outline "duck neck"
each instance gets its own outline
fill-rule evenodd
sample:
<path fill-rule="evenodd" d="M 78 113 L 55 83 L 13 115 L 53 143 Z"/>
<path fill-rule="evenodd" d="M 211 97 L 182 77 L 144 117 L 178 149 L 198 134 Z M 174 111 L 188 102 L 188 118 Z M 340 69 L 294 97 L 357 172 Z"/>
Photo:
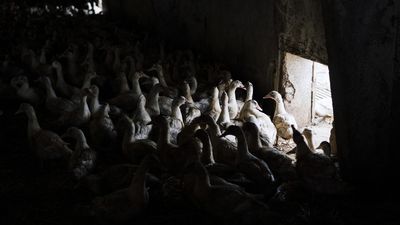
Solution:
<path fill-rule="evenodd" d="M 81 89 L 82 90 L 86 88 L 89 88 L 91 85 L 91 81 L 93 77 L 89 74 L 86 74 L 86 75 L 83 82 Z"/>
<path fill-rule="evenodd" d="M 279 114 L 285 114 L 286 112 L 285 107 L 283 101 L 283 99 L 282 98 L 278 98 L 276 101 L 276 107 L 274 115 L 275 116 Z"/>
<path fill-rule="evenodd" d="M 150 92 L 149 95 L 148 101 L 145 103 L 147 104 L 146 107 L 150 109 L 153 113 L 155 113 L 156 114 L 152 116 L 158 116 L 160 114 L 159 99 L 159 91 L 157 87 L 153 87 Z"/>
<path fill-rule="evenodd" d="M 229 110 L 228 106 L 228 102 L 227 100 L 223 100 L 222 109 L 221 113 L 218 120 L 221 124 L 222 123 L 230 122 Z M 223 96 L 224 98 L 224 95 Z"/>
<path fill-rule="evenodd" d="M 194 103 L 191 93 L 191 90 L 189 84 L 186 84 L 184 88 L 185 91 L 184 96 L 186 99 L 188 103 Z"/>
<path fill-rule="evenodd" d="M 159 128 L 159 135 L 158 137 L 157 146 L 166 146 L 164 145 L 170 144 L 170 131 L 169 124 L 167 123 L 163 125 Z"/>
<path fill-rule="evenodd" d="M 122 74 L 120 78 L 120 93 L 124 93 L 130 91 L 129 84 L 128 86 L 128 81 L 125 74 Z"/>
<path fill-rule="evenodd" d="M 76 143 L 75 149 L 77 150 L 81 150 L 90 148 L 88 144 L 87 143 L 86 137 L 85 137 L 84 133 L 80 130 L 79 129 L 75 135 Z"/>
<path fill-rule="evenodd" d="M 169 87 L 168 86 L 166 81 L 165 78 L 163 70 L 161 69 L 162 70 L 158 70 L 158 76 L 160 84 L 165 88 Z"/>
<path fill-rule="evenodd" d="M 193 192 L 196 197 L 196 198 L 201 200 L 206 198 L 208 193 L 208 191 L 211 186 L 209 176 L 205 168 L 201 166 L 198 170 L 197 172 L 198 172 L 195 183 Z"/>
<path fill-rule="evenodd" d="M 131 197 L 133 201 L 138 202 L 142 202 L 147 200 L 147 189 L 145 185 L 146 176 L 147 172 L 149 169 L 146 161 L 142 161 L 142 162 L 140 166 L 136 171 L 134 177 L 133 177 L 129 187 L 130 198 Z"/>
<path fill-rule="evenodd" d="M 128 126 L 124 134 L 123 141 L 124 146 L 128 144 L 133 143 L 136 141 L 135 136 L 135 128 L 133 123 L 129 121 L 129 124 L 126 126 Z"/>
<path fill-rule="evenodd" d="M 142 93 L 139 81 L 139 77 L 135 77 L 135 75 L 132 80 L 132 90 L 130 90 L 134 93 L 133 94 L 137 95 L 141 95 Z"/>
<path fill-rule="evenodd" d="M 243 159 L 247 157 L 250 154 L 248 149 L 247 142 L 243 133 L 243 131 L 240 132 L 240 133 L 236 135 L 236 136 L 238 143 L 238 155 L 239 159 Z"/>
<path fill-rule="evenodd" d="M 248 85 L 247 89 L 246 87 L 247 91 L 246 98 L 245 97 L 245 102 L 253 99 L 253 87 L 252 85 Z"/>
<path fill-rule="evenodd" d="M 222 109 L 221 108 L 220 101 L 219 103 L 219 98 L 218 89 L 217 89 L 215 90 L 214 90 L 211 102 L 211 104 L 210 104 L 212 108 L 210 108 L 214 111 L 221 112 Z"/>
<path fill-rule="evenodd" d="M 296 143 L 296 160 L 298 160 L 312 153 L 310 149 L 307 145 L 305 141 L 304 142 L 304 138 L 300 143 Z"/>
<path fill-rule="evenodd" d="M 28 136 L 30 136 L 30 137 L 35 133 L 41 130 L 41 128 L 38 121 L 36 114 L 34 110 L 30 110 L 26 112 L 26 114 L 28 118 Z"/>
<path fill-rule="evenodd" d="M 45 82 L 46 94 L 47 99 L 52 99 L 57 98 L 57 96 L 51 84 L 50 80 L 46 81 Z M 46 79 L 48 79 L 47 77 Z"/>
<path fill-rule="evenodd" d="M 203 145 L 203 149 L 201 157 L 201 160 L 204 165 L 213 164 L 215 163 L 215 160 L 213 154 L 212 146 L 210 138 L 206 137 L 202 140 Z"/>
<path fill-rule="evenodd" d="M 237 88 L 234 86 L 235 87 L 230 87 L 227 93 L 228 95 L 230 105 L 231 104 L 235 104 L 235 105 L 237 104 L 236 99 L 236 95 L 235 93 Z"/>
<path fill-rule="evenodd" d="M 56 85 L 58 87 L 64 87 L 66 86 L 66 82 L 65 82 L 61 66 L 60 68 L 57 68 L 56 70 L 56 74 L 57 78 Z"/>
<path fill-rule="evenodd" d="M 305 135 L 308 146 L 311 151 L 315 152 L 315 148 L 313 140 L 313 135 L 311 134 L 309 135 Z"/>
<path fill-rule="evenodd" d="M 177 105 L 173 105 L 171 109 L 171 117 L 172 117 L 179 120 L 183 123 L 183 116 L 180 108 L 180 104 L 175 104 Z"/>
<path fill-rule="evenodd" d="M 210 138 L 213 140 L 214 138 L 218 138 L 221 134 L 221 131 L 219 127 L 215 121 L 211 122 L 211 121 L 207 123 L 208 127 L 208 129 L 207 129 L 209 133 Z"/>
<path fill-rule="evenodd" d="M 146 123 L 151 121 L 151 118 L 145 107 L 145 103 L 141 103 L 143 102 L 139 103 L 135 113 L 135 115 L 133 119 L 135 122 L 140 121 L 140 122 L 144 122 Z"/>
<path fill-rule="evenodd" d="M 90 110 L 92 114 L 94 114 L 98 112 L 101 106 L 98 99 L 98 94 L 97 94 L 89 98 L 88 99 L 88 104 L 89 110 Z"/>
<path fill-rule="evenodd" d="M 86 95 L 81 97 L 80 106 L 81 114 L 85 116 L 88 114 L 90 114 L 89 105 L 88 107 L 87 101 L 87 97 Z"/>
<path fill-rule="evenodd" d="M 248 148 L 254 151 L 262 147 L 261 141 L 259 137 L 259 132 L 254 132 L 256 133 L 248 132 L 250 133 L 246 133 L 246 139 L 248 146 Z"/>

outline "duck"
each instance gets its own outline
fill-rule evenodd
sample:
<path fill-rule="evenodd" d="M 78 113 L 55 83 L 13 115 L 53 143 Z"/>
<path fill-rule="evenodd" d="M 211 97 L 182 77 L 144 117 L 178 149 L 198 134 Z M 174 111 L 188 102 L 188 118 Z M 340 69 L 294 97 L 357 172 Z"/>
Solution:
<path fill-rule="evenodd" d="M 322 149 L 316 148 L 315 149 L 314 140 L 314 135 L 315 135 L 313 130 L 312 129 L 312 128 L 307 127 L 305 128 L 304 128 L 302 133 L 305 138 L 309 148 L 312 152 L 320 154 L 325 154 L 325 153 Z M 326 155 L 329 156 L 331 155 Z"/>
<path fill-rule="evenodd" d="M 237 144 L 234 142 L 224 137 L 221 137 L 221 132 L 220 128 L 214 120 L 208 115 L 203 114 L 199 117 L 195 118 L 192 123 L 195 124 L 203 124 L 207 125 L 207 132 L 209 135 L 214 151 L 214 155 L 216 162 L 221 163 L 232 166 L 235 166 L 235 161 L 237 153 Z"/>
<path fill-rule="evenodd" d="M 325 194 L 340 194 L 345 193 L 351 190 L 349 186 L 341 180 L 336 167 L 333 161 L 327 156 L 323 154 L 318 154 L 311 151 L 306 142 L 303 135 L 292 125 L 293 133 L 293 140 L 296 145 L 296 170 L 299 178 L 305 188 L 313 192 Z"/>
<path fill-rule="evenodd" d="M 245 86 L 246 93 L 246 97 L 245 97 L 244 101 L 239 101 L 238 99 L 238 107 L 239 113 L 240 113 L 243 106 L 245 102 L 252 100 L 253 100 L 253 95 L 254 89 L 253 85 L 250 81 L 246 81 L 244 86 Z"/>
<path fill-rule="evenodd" d="M 53 61 L 52 65 L 53 67 L 56 71 L 56 84 L 55 86 L 57 90 L 62 96 L 67 97 L 72 97 L 80 94 L 80 89 L 74 86 L 70 85 L 65 82 L 61 63 L 57 61 Z"/>
<path fill-rule="evenodd" d="M 160 112 L 159 97 L 160 91 L 162 90 L 162 86 L 158 83 L 155 83 L 151 89 L 148 95 L 146 105 L 146 110 L 150 116 L 150 117 L 154 117 L 160 115 L 161 111 Z"/>
<path fill-rule="evenodd" d="M 87 143 L 85 135 L 81 129 L 75 127 L 71 127 L 62 135 L 62 139 L 68 137 L 75 139 L 75 148 L 69 163 L 69 166 L 75 178 L 79 180 L 91 173 L 94 169 L 96 164 L 97 157 L 97 153 Z"/>
<path fill-rule="evenodd" d="M 16 114 L 25 113 L 28 118 L 28 123 L 27 134 L 30 145 L 34 152 L 37 158 L 42 165 L 46 161 L 60 159 L 66 162 L 69 162 L 73 152 L 68 146 L 68 144 L 57 134 L 49 130 L 42 129 L 39 123 L 33 106 L 28 103 L 21 103 L 21 104 Z"/>
<path fill-rule="evenodd" d="M 241 81 L 237 80 L 233 80 L 229 85 L 229 87 L 227 92 L 229 99 L 229 103 L 228 107 L 229 109 L 229 113 L 230 119 L 235 119 L 237 116 L 239 112 L 239 110 L 236 98 L 236 90 L 237 88 L 241 88 L 245 89 L 245 88 Z"/>
<path fill-rule="evenodd" d="M 255 123 L 247 121 L 243 125 L 242 129 L 244 131 L 250 153 L 266 162 L 270 168 L 272 172 L 276 177 L 279 183 L 284 182 L 295 180 L 297 176 L 293 160 L 284 153 L 273 147 L 265 146 L 264 147 L 261 143 L 259 129 Z"/>
<path fill-rule="evenodd" d="M 227 127 L 227 130 L 220 136 L 223 137 L 228 135 L 232 135 L 236 137 L 238 142 L 238 152 L 237 156 L 235 160 L 235 165 L 238 170 L 242 172 L 248 177 L 259 185 L 263 187 L 267 187 L 275 183 L 275 178 L 269 167 L 267 163 L 250 153 L 244 133 L 242 129 L 239 126 L 234 125 Z"/>
<path fill-rule="evenodd" d="M 79 55 L 79 48 L 75 43 L 71 43 L 67 49 L 62 55 L 61 57 L 67 59 L 67 68 L 66 72 L 68 80 L 69 81 L 73 84 L 79 86 L 81 83 L 81 78 L 79 77 L 78 70 L 78 63 L 77 63 Z"/>
<path fill-rule="evenodd" d="M 219 99 L 219 92 L 218 87 L 214 87 L 212 90 L 211 100 L 207 114 L 215 121 L 217 122 L 220 115 L 222 111 L 222 110 Z"/>
<path fill-rule="evenodd" d="M 30 103 L 31 104 L 36 105 L 40 104 L 41 100 L 41 99 L 40 95 L 36 89 L 32 88 L 29 84 L 28 78 L 27 77 L 22 75 L 14 76 L 11 80 L 11 85 L 16 91 L 17 96 L 22 100 Z"/>
<path fill-rule="evenodd" d="M 158 64 L 155 64 L 149 69 L 146 71 L 155 71 L 157 72 L 157 76 L 161 85 L 165 90 L 168 96 L 169 97 L 174 98 L 178 96 L 178 90 L 175 88 L 171 87 L 167 84 L 166 79 L 162 65 L 157 63 Z"/>
<path fill-rule="evenodd" d="M 111 193 L 107 195 L 95 198 L 92 203 L 91 215 L 100 222 L 105 223 L 126 223 L 141 215 L 147 209 L 149 202 L 149 194 L 146 185 L 146 175 L 151 167 L 157 166 L 158 161 L 154 155 L 148 155 L 141 163 L 130 183 L 128 187 Z"/>
<path fill-rule="evenodd" d="M 129 111 L 134 110 L 136 105 L 139 98 L 143 93 L 140 87 L 139 80 L 140 78 L 147 77 L 147 75 L 142 72 L 135 72 L 133 76 L 131 77 L 132 85 L 132 89 L 128 92 L 122 93 L 116 97 L 112 98 L 107 102 L 111 105 L 114 105 L 125 110 L 125 111 Z"/>
<path fill-rule="evenodd" d="M 223 92 L 221 98 L 222 105 L 222 109 L 217 121 L 218 124 L 224 128 L 226 128 L 233 124 L 231 121 L 229 113 L 229 100 L 228 96 L 226 92 Z"/>
<path fill-rule="evenodd" d="M 149 139 L 145 139 L 137 140 L 135 137 L 135 126 L 133 122 L 129 117 L 125 115 L 123 118 L 126 125 L 125 131 L 122 142 L 122 151 L 125 156 L 129 161 L 130 162 L 134 164 L 139 164 L 147 155 L 152 154 L 157 152 L 157 144 L 153 141 Z"/>
<path fill-rule="evenodd" d="M 326 141 L 322 141 L 316 149 L 321 149 L 325 155 L 329 156 L 329 157 L 331 156 L 331 152 L 332 152 L 330 143 Z"/>
<path fill-rule="evenodd" d="M 203 165 L 200 162 L 196 161 L 186 166 L 185 173 L 183 180 L 186 192 L 190 199 L 200 210 L 204 211 L 210 215 L 215 217 L 227 224 L 274 224 L 282 221 L 281 216 L 271 211 L 268 206 L 258 201 L 249 194 L 241 189 L 230 185 L 212 185 L 210 181 L 210 177 Z"/>
<path fill-rule="evenodd" d="M 100 105 L 98 109 L 95 113 L 91 113 L 91 117 L 89 125 L 89 129 L 90 139 L 95 146 L 102 149 L 112 148 L 116 144 L 117 138 L 117 133 L 113 122 L 109 115 L 110 111 L 110 106 L 106 103 L 104 105 Z"/>
<path fill-rule="evenodd" d="M 77 106 L 76 103 L 75 103 L 70 100 L 60 97 L 57 96 L 52 86 L 52 84 L 50 78 L 46 76 L 42 77 L 38 79 L 43 82 L 44 86 L 45 86 L 46 92 L 45 106 L 48 111 L 55 115 L 62 115 L 63 113 L 67 113 L 71 112 L 75 110 Z"/>
<path fill-rule="evenodd" d="M 248 121 L 250 120 L 258 125 L 259 128 L 261 141 L 266 145 L 269 146 L 273 146 L 277 136 L 277 130 L 275 126 L 272 122 L 270 118 L 267 114 L 263 113 L 261 108 L 256 100 L 250 100 L 245 102 L 243 106 L 239 115 L 239 120 L 242 121 Z"/>
<path fill-rule="evenodd" d="M 185 159 L 185 155 L 181 148 L 180 149 L 178 145 L 171 143 L 170 138 L 170 126 L 168 121 L 165 116 L 160 115 L 152 119 L 152 120 L 149 124 L 153 124 L 153 130 L 155 127 L 158 131 L 157 146 L 157 152 L 160 160 L 163 166 L 171 173 L 175 173 L 179 171 L 184 164 Z"/>
<path fill-rule="evenodd" d="M 296 128 L 297 128 L 297 123 L 293 115 L 292 115 L 285 110 L 283 99 L 280 93 L 276 91 L 272 91 L 262 98 L 267 99 L 272 99 L 275 101 L 276 105 L 274 114 L 273 118 L 273 122 L 276 127 L 278 136 L 286 140 L 291 139 L 292 137 L 293 132 L 291 128 L 291 124 L 292 125 Z"/>
<path fill-rule="evenodd" d="M 87 103 L 87 97 L 89 93 L 87 90 L 81 91 L 79 105 L 72 111 L 63 113 L 57 120 L 53 122 L 54 125 L 60 128 L 68 127 L 69 126 L 73 126 L 80 127 L 88 124 L 90 120 L 91 116 L 91 111 L 90 113 L 89 107 Z"/>
<path fill-rule="evenodd" d="M 184 125 L 183 116 L 180 107 L 187 101 L 185 97 L 181 96 L 175 98 L 172 104 L 171 111 L 171 115 L 169 118 L 169 126 L 171 134 L 171 141 L 174 143 L 176 143 L 177 136 L 180 131 L 181 133 L 181 131 L 185 124 Z"/>

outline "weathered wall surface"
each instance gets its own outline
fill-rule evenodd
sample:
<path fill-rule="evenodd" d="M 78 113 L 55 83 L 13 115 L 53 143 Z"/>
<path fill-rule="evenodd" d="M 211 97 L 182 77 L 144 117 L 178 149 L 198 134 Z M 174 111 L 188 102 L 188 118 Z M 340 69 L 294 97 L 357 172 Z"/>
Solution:
<path fill-rule="evenodd" d="M 327 64 L 328 60 L 326 46 L 325 30 L 323 21 L 322 8 L 320 0 L 277 0 L 276 3 L 277 25 L 280 31 L 280 45 L 282 50 L 301 56 L 305 58 L 325 64 Z"/>
<path fill-rule="evenodd" d="M 398 66 L 399 58 L 399 1 L 387 0 L 372 0 L 368 1 L 356 0 L 352 1 L 332 0 L 323 1 L 323 6 L 326 19 L 327 42 L 336 128 L 337 142 L 344 174 L 347 179 L 362 183 L 367 182 L 385 184 L 399 178 L 397 166 L 399 153 L 398 148 L 398 135 L 400 95 L 399 74 Z"/>

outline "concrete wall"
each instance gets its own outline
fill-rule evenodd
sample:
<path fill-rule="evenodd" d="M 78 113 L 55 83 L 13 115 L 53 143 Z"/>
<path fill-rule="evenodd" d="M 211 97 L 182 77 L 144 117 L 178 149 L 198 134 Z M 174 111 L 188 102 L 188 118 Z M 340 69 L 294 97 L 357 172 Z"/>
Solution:
<path fill-rule="evenodd" d="M 285 56 L 285 70 L 287 73 L 287 85 L 284 84 L 285 88 L 287 89 L 288 97 L 286 97 L 285 105 L 288 112 L 290 112 L 296 119 L 296 121 L 300 128 L 302 128 L 310 124 L 312 116 L 311 117 L 312 101 L 312 90 L 313 66 L 314 62 L 310 60 L 288 53 Z M 289 93 L 293 93 L 295 94 L 289 97 Z"/>
<path fill-rule="evenodd" d="M 326 17 L 327 44 L 335 118 L 337 144 L 340 155 L 343 172 L 346 178 L 355 182 L 384 185 L 384 188 L 390 188 L 400 178 L 397 167 L 399 154 L 398 139 L 399 132 L 400 80 L 399 59 L 400 54 L 399 27 L 399 1 L 387 0 L 372 0 L 368 1 L 358 0 L 351 1 L 333 0 L 323 0 L 323 6 Z"/>

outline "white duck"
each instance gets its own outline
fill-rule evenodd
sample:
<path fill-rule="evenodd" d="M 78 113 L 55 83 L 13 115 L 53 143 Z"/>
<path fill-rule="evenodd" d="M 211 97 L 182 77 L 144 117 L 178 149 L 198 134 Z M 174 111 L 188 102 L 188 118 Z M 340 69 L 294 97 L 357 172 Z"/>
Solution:
<path fill-rule="evenodd" d="M 233 81 L 229 84 L 229 85 L 227 93 L 229 98 L 229 104 L 228 106 L 230 119 L 235 119 L 237 116 L 239 112 L 239 110 L 236 97 L 236 90 L 237 88 L 241 88 L 245 89 L 245 88 L 241 81 L 237 80 Z"/>
<path fill-rule="evenodd" d="M 30 87 L 29 82 L 27 77 L 25 76 L 20 75 L 20 76 L 13 77 L 11 80 L 11 85 L 16 91 L 16 95 L 23 100 L 35 105 L 39 104 L 40 100 L 40 97 L 38 92 L 34 88 Z"/>
<path fill-rule="evenodd" d="M 208 112 L 207 113 L 214 121 L 218 121 L 218 119 L 220 115 L 222 110 L 220 105 L 219 98 L 219 91 L 217 87 L 214 87 L 213 90 L 211 99 L 211 103 L 210 103 Z"/>
<path fill-rule="evenodd" d="M 264 143 L 269 146 L 272 146 L 276 139 L 277 135 L 277 131 L 269 116 L 263 113 L 261 108 L 258 104 L 256 100 L 250 100 L 246 102 L 245 102 L 239 115 L 239 119 L 242 121 L 247 121 L 251 120 L 259 126 L 261 138 Z"/>
<path fill-rule="evenodd" d="M 291 125 L 293 125 L 297 130 L 297 124 L 295 118 L 285 110 L 285 108 L 282 96 L 276 91 L 271 91 L 271 92 L 262 98 L 267 99 L 269 98 L 272 99 L 276 102 L 275 112 L 274 113 L 273 122 L 277 129 L 278 135 L 280 137 L 281 137 L 286 140 L 291 139 L 293 134 L 293 129 L 292 131 Z"/>
<path fill-rule="evenodd" d="M 227 94 L 225 93 L 227 92 L 223 92 L 221 97 L 222 105 L 222 110 L 217 121 L 218 124 L 225 128 L 226 128 L 232 124 L 229 113 L 229 99 Z"/>
<path fill-rule="evenodd" d="M 87 144 L 86 138 L 83 132 L 79 129 L 75 127 L 71 127 L 64 133 L 63 138 L 68 137 L 75 139 L 76 142 L 74 151 L 69 164 L 70 168 L 74 174 L 75 178 L 80 179 L 84 177 L 90 173 L 94 168 L 96 164 L 97 157 L 97 153 Z"/>
<path fill-rule="evenodd" d="M 25 113 L 28 118 L 28 126 L 27 130 L 28 134 L 28 139 L 31 147 L 34 151 L 36 156 L 41 163 L 45 161 L 57 159 L 63 159 L 69 161 L 72 154 L 72 149 L 68 148 L 67 143 L 63 141 L 59 135 L 51 131 L 42 129 L 39 124 L 34 108 L 30 104 L 22 103 L 19 108 L 16 114 L 21 113 Z"/>

